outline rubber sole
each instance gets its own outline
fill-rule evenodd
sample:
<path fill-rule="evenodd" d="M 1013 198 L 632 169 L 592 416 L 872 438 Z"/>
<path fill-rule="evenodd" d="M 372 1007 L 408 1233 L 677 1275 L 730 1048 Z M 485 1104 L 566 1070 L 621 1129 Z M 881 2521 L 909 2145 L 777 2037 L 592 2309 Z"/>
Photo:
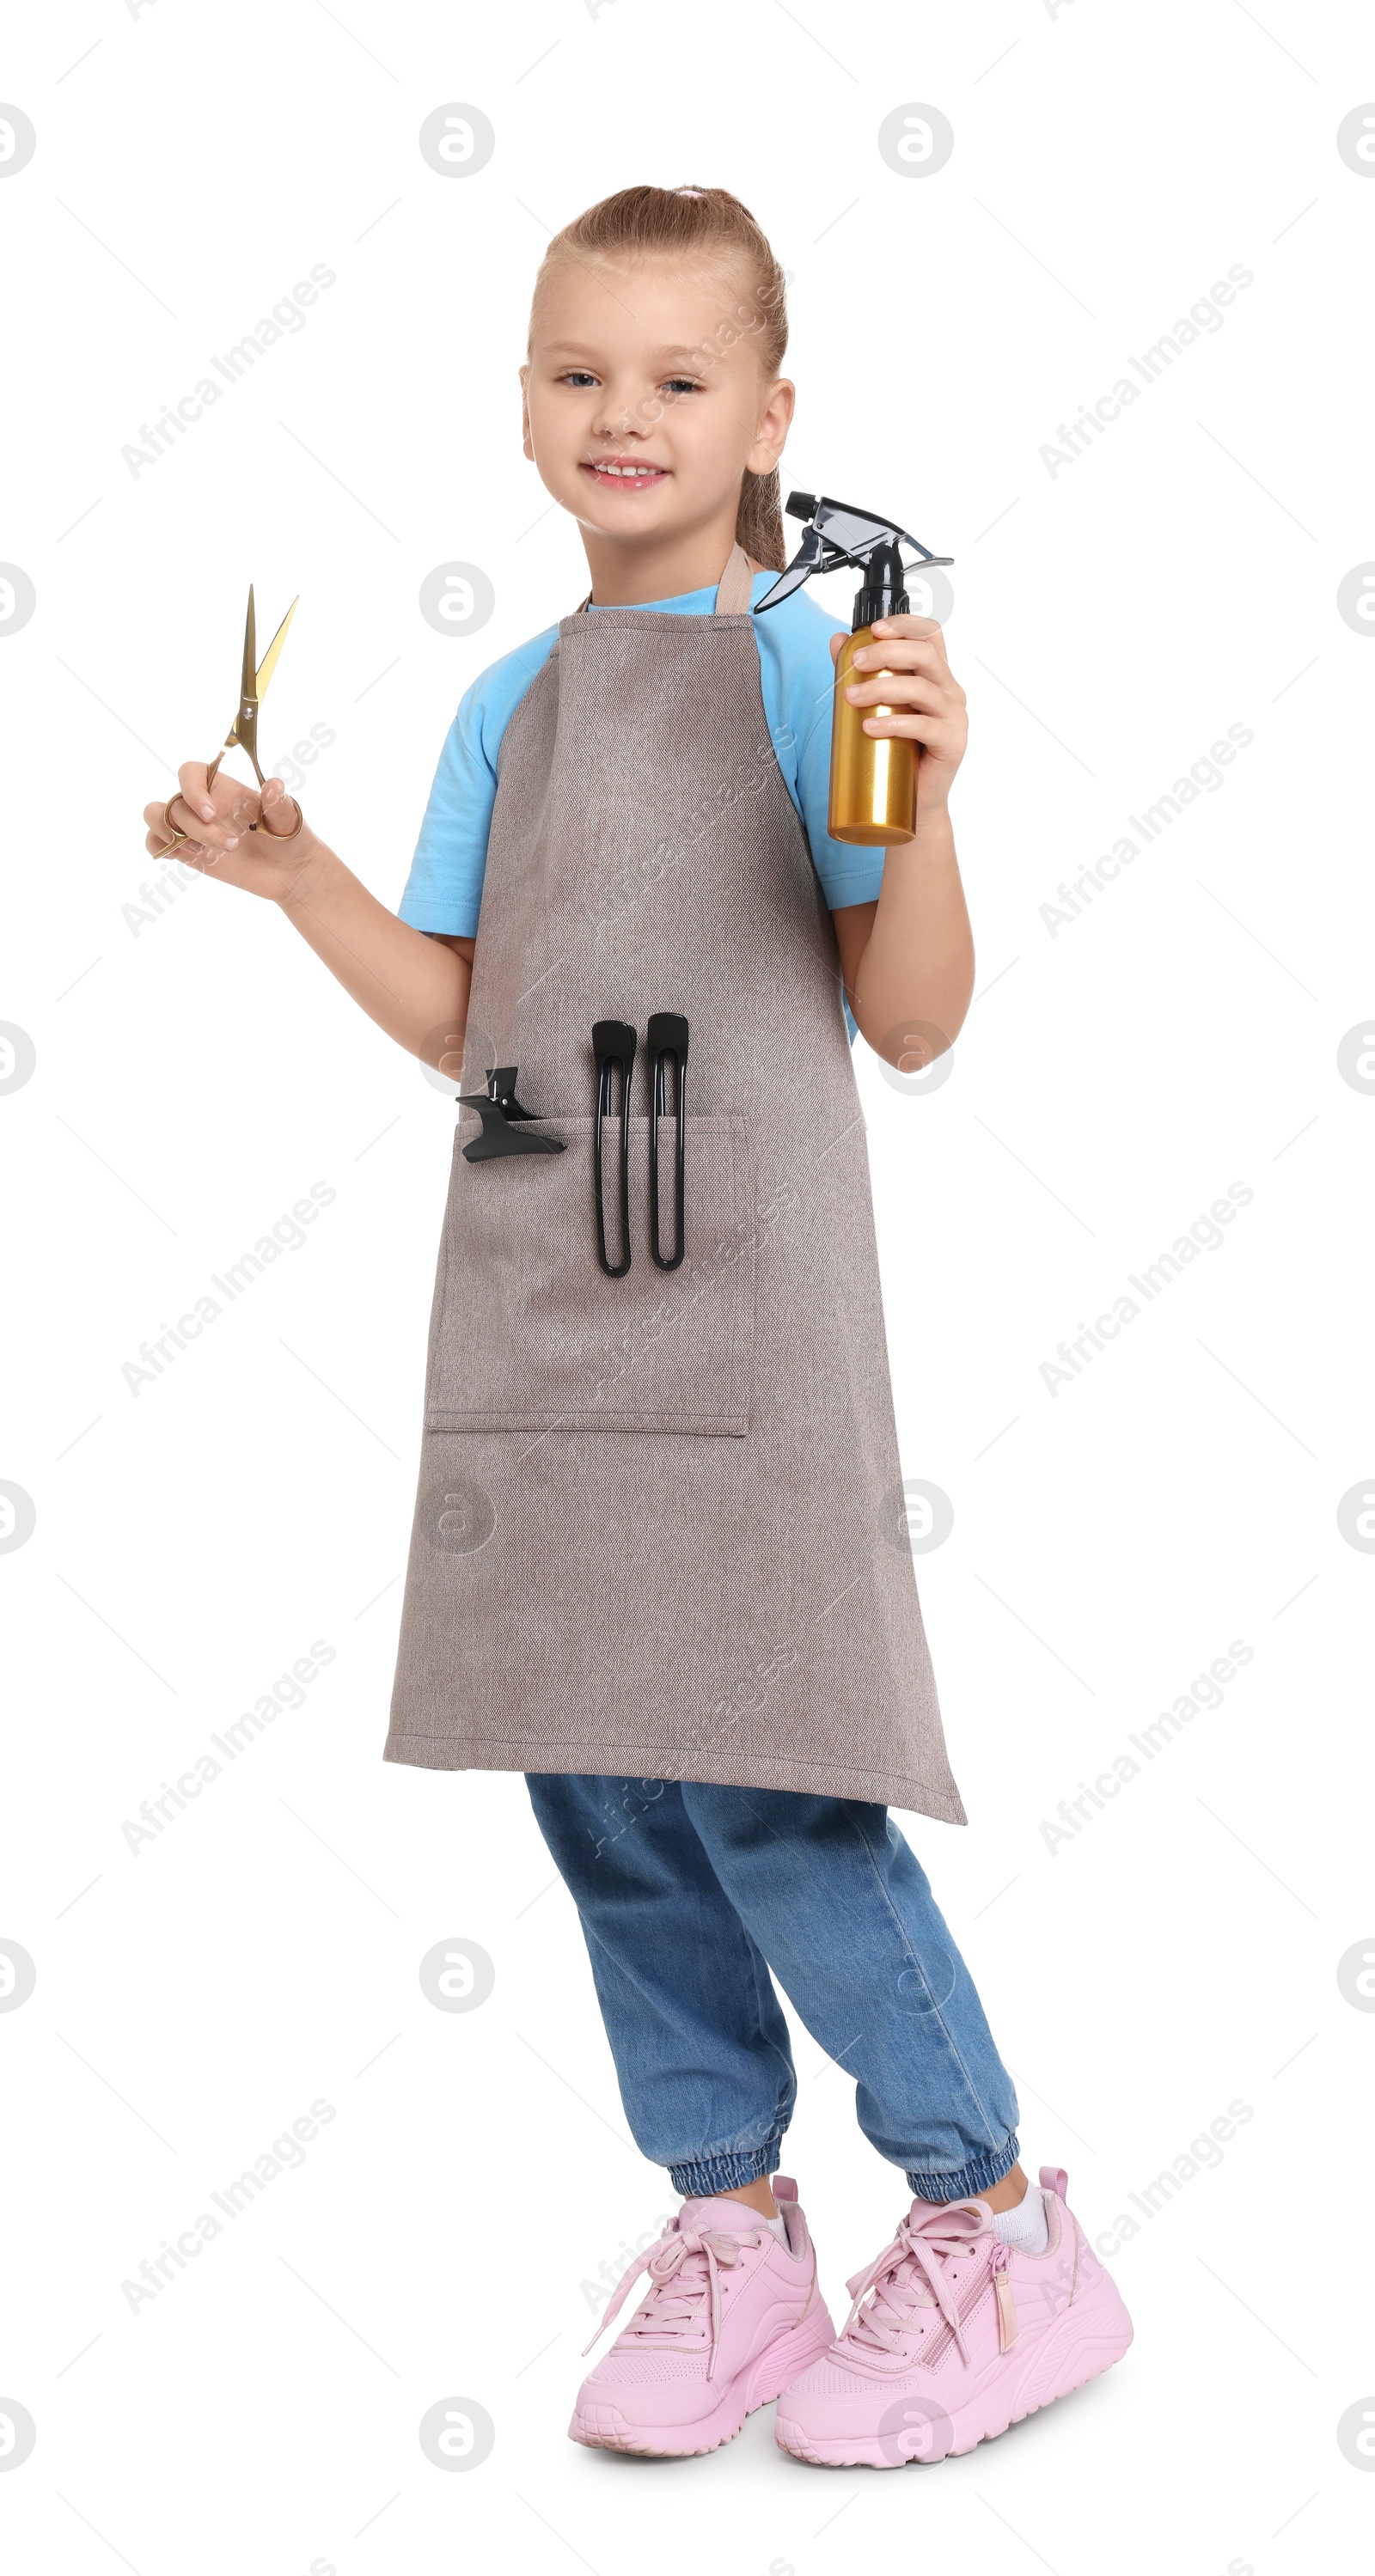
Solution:
<path fill-rule="evenodd" d="M 676 2426 L 657 2427 L 634 2423 L 608 2398 L 584 2402 L 576 2407 L 568 2428 L 569 2438 L 584 2445 L 652 2457 L 686 2457 L 706 2454 L 737 2437 L 750 2413 L 778 2398 L 786 2387 L 832 2346 L 836 2338 L 834 2325 L 823 2304 L 800 2326 L 791 2329 L 769 2346 L 728 2386 L 710 2415 Z"/>
<path fill-rule="evenodd" d="M 1125 2353 L 1134 2337 L 1130 2317 L 1106 2274 L 1088 2298 L 1065 2310 L 1010 2370 L 999 2371 L 952 2416 L 925 2404 L 919 2395 L 890 2404 L 883 2428 L 875 2434 L 817 2437 L 780 2411 L 775 2428 L 779 2446 L 803 2462 L 817 2466 L 893 2468 L 963 2455 L 1105 2372 Z"/>

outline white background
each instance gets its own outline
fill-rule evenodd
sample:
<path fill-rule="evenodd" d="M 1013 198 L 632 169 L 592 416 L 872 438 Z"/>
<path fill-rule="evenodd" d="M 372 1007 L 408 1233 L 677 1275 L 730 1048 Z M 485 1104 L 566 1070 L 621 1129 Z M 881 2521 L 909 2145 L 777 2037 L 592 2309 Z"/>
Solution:
<path fill-rule="evenodd" d="M 1337 124 L 1375 91 L 1364 13 L 1235 0 L 986 0 L 966 8 L 534 0 L 500 11 L 318 0 L 68 0 L 12 21 L 3 88 L 38 130 L 30 165 L 1 182 L 9 451 L 0 552 L 37 590 L 23 631 L 3 632 L 12 914 L 0 1014 L 33 1038 L 36 1073 L 4 1099 L 11 1385 L 0 1473 L 34 1498 L 36 1532 L 0 1566 L 19 1674 L 8 1688 L 2 1934 L 37 1962 L 33 1998 L 0 2019 L 8 2176 L 0 2393 L 33 2416 L 36 2448 L 0 2485 L 14 2570 L 417 2575 L 472 2563 L 815 2576 L 850 2565 L 1257 2574 L 1351 2564 L 1375 2488 L 1338 2449 L 1336 2423 L 1375 2383 L 1344 2201 L 1368 2199 L 1370 2019 L 1338 1991 L 1337 1961 L 1372 1931 L 1364 1639 L 1371 1559 L 1339 1533 L 1338 1500 L 1369 1473 L 1369 1098 L 1338 1073 L 1337 1046 L 1371 1006 L 1364 724 L 1373 645 L 1337 614 L 1338 582 L 1374 553 L 1363 342 L 1375 185 L 1338 157 Z M 949 646 L 973 719 L 957 818 L 981 987 L 947 1082 L 903 1098 L 860 1046 L 904 1468 L 952 1498 L 954 1533 L 918 1569 L 968 1831 L 906 1819 L 1021 2085 L 1025 2160 L 1060 2162 L 1095 2234 L 1236 2099 L 1254 2115 L 1114 2261 L 1138 2341 L 1109 2377 L 962 2462 L 896 2477 L 811 2473 L 775 2452 L 770 2409 L 721 2455 L 657 2469 L 566 2442 L 591 2294 L 673 2199 L 629 2143 L 577 1926 L 514 1777 L 439 1775 L 380 1764 L 418 1442 L 423 1344 L 454 1113 L 263 906 L 202 884 L 138 925 L 144 805 L 229 715 L 249 578 L 264 638 L 297 590 L 302 603 L 263 718 L 266 752 L 332 728 L 304 794 L 313 820 L 387 902 L 398 899 L 443 731 L 471 678 L 582 595 L 581 551 L 519 452 L 516 380 L 532 275 L 546 233 L 614 186 L 721 181 L 747 198 L 792 274 L 793 483 L 896 510 L 956 566 Z M 800 2106 L 789 2142 L 832 2302 L 892 2229 L 905 2193 L 855 2130 L 850 2085 L 799 2035 Z M 336 1655 L 290 1712 L 135 1856 L 121 1824 L 320 1638 Z M 123 1365 L 318 1180 L 337 1195 L 293 1251 L 136 1396 Z M 295 2169 L 134 2313 L 120 2287 L 317 2098 L 336 2112 Z M 1209 1712 L 1053 1853 L 1040 1825 L 1237 1638 L 1254 1656 Z M 169 453 L 134 476 L 120 453 L 318 262 L 337 283 Z M 1226 775 L 1054 938 L 1039 909 L 1236 722 L 1256 737 Z M 1052 1396 L 1039 1368 L 1235 1181 L 1254 1200 L 1121 1337 Z M 1084 455 L 1052 476 L 1038 451 L 1237 263 L 1254 283 Z M 455 558 L 489 573 L 497 609 L 480 635 L 441 637 L 418 614 L 421 580 Z M 485 170 L 452 180 L 420 158 L 421 119 L 451 100 L 481 106 L 498 138 Z M 443 2475 L 418 2446 L 420 2416 L 449 2396 L 483 2406 L 497 2437 L 479 2468 Z M 910 101 L 938 105 L 956 136 L 943 171 L 903 177 L 877 151 L 880 120 Z M 490 1953 L 496 1990 L 470 2015 L 432 2009 L 417 1964 L 450 1937 Z"/>

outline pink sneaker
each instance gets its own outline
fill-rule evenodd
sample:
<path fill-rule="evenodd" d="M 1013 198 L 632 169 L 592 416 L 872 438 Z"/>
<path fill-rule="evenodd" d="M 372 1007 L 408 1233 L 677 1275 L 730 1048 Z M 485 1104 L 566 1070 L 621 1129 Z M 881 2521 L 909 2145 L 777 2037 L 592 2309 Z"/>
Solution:
<path fill-rule="evenodd" d="M 788 2386 L 777 2408 L 776 2441 L 797 2458 L 821 2465 L 899 2466 L 965 2452 L 1110 2367 L 1132 2341 L 1132 2326 L 1121 2298 L 1066 2204 L 1064 2171 L 1041 2168 L 1050 2240 L 1038 2257 L 1005 2245 L 992 2234 L 987 2206 L 977 2198 L 939 2208 L 915 2200 L 890 2246 L 848 2284 L 855 2300 L 843 2332 L 829 2352 Z"/>
<path fill-rule="evenodd" d="M 623 2275 L 592 2341 L 616 2315 L 632 2282 L 647 2268 L 652 2285 L 627 2327 L 581 2387 L 569 2428 L 570 2438 L 590 2446 L 664 2457 L 704 2453 L 735 2437 L 750 2412 L 769 2402 L 834 2341 L 834 2325 L 817 2286 L 815 2255 L 793 2181 L 779 2175 L 772 2186 L 788 2233 L 786 2249 L 762 2217 L 737 2200 L 713 2197 L 686 2199 L 668 2231 Z"/>

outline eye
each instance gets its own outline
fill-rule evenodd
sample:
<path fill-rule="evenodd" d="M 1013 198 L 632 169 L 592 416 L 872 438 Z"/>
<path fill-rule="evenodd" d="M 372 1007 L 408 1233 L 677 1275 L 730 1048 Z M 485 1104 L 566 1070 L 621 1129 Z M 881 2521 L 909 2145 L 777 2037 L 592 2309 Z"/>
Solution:
<path fill-rule="evenodd" d="M 595 385 L 597 379 L 589 370 L 568 370 L 558 380 L 578 390 Z"/>
<path fill-rule="evenodd" d="M 680 395 L 693 393 L 702 389 L 699 380 L 683 377 L 674 377 L 664 381 L 662 391 Z"/>

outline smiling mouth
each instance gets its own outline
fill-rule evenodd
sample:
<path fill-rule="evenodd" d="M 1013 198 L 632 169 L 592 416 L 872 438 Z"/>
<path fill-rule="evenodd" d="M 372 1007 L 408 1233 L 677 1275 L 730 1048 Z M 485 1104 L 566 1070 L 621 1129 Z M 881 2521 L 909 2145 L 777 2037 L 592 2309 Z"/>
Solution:
<path fill-rule="evenodd" d="M 642 492 L 658 486 L 669 477 L 669 469 L 631 459 L 615 458 L 581 462 L 579 470 L 588 474 L 591 480 L 601 488 L 626 492 Z"/>

